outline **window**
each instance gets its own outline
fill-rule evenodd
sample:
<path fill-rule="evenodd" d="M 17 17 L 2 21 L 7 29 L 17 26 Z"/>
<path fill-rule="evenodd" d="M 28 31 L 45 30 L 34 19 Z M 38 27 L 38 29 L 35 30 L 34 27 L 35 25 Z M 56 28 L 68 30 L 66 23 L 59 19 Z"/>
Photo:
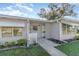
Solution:
<path fill-rule="evenodd" d="M 14 36 L 22 36 L 22 28 L 13 28 L 13 32 Z"/>
<path fill-rule="evenodd" d="M 12 36 L 12 28 L 8 27 L 2 27 L 2 37 L 8 37 Z"/>
<path fill-rule="evenodd" d="M 37 31 L 38 30 L 37 26 L 33 26 L 33 30 Z"/>
<path fill-rule="evenodd" d="M 64 34 L 70 34 L 75 33 L 75 30 L 72 25 L 64 24 L 62 24 L 63 35 Z"/>
<path fill-rule="evenodd" d="M 76 32 L 78 35 L 79 33 L 79 26 L 75 26 Z"/>
<path fill-rule="evenodd" d="M 12 37 L 12 35 L 15 36 L 22 36 L 22 28 L 13 27 L 15 28 L 11 27 L 2 27 L 2 37 Z"/>

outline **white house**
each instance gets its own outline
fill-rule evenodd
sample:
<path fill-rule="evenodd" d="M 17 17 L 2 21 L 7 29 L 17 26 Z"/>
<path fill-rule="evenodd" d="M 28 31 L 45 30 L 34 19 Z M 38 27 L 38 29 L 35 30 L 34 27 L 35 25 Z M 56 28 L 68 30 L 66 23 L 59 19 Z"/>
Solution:
<path fill-rule="evenodd" d="M 77 32 L 79 25 L 79 21 L 69 20 L 71 19 L 66 19 L 62 18 L 64 19 L 53 20 L 49 21 L 51 20 L 46 20 L 34 19 L 30 18 L 18 17 L 14 16 L 0 15 L 0 43 L 3 43 L 9 41 L 15 41 L 20 39 L 21 38 L 25 38 L 29 40 L 30 40 L 36 37 L 38 39 L 36 40 L 42 39 L 55 38 L 53 39 L 61 40 L 61 41 L 74 38 Z"/>

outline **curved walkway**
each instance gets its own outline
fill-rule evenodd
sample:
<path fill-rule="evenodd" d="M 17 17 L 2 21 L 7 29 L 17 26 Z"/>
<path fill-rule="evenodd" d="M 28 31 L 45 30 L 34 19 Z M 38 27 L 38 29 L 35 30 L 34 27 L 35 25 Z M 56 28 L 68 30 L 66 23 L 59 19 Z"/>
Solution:
<path fill-rule="evenodd" d="M 59 45 L 55 43 L 45 39 L 39 39 L 38 42 L 39 45 L 43 48 L 52 56 L 66 56 L 64 53 L 53 47 Z"/>

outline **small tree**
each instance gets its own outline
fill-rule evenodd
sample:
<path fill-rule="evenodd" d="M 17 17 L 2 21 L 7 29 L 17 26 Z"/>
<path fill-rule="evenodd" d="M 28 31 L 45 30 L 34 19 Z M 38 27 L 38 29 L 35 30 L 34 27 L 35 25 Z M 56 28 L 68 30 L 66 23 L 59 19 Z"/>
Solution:
<path fill-rule="evenodd" d="M 39 13 L 38 14 L 40 17 L 45 18 L 49 20 L 61 18 L 65 16 L 76 16 L 76 14 L 73 10 L 73 8 L 76 6 L 71 4 L 65 3 L 57 3 L 59 4 L 54 3 L 50 3 L 49 5 L 48 3 L 48 9 L 42 8 L 41 8 Z"/>

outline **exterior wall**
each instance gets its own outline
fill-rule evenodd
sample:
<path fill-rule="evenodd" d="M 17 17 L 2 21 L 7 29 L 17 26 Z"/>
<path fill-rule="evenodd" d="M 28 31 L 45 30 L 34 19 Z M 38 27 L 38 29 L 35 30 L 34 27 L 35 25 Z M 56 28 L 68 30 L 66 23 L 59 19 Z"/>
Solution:
<path fill-rule="evenodd" d="M 57 23 L 50 23 L 46 24 L 46 37 L 49 38 L 53 38 L 59 40 L 60 40 L 60 28 L 59 23 L 55 22 Z"/>
<path fill-rule="evenodd" d="M 51 38 L 52 30 L 52 24 L 48 23 L 45 23 L 45 29 L 46 33 L 45 34 L 46 38 Z"/>
<path fill-rule="evenodd" d="M 53 23 L 51 27 L 52 31 L 51 32 L 51 37 L 55 39 L 60 40 L 60 27 L 59 23 Z"/>
<path fill-rule="evenodd" d="M 69 35 L 62 35 L 61 38 L 62 41 L 65 40 L 73 39 L 75 36 L 76 35 L 73 34 Z"/>

